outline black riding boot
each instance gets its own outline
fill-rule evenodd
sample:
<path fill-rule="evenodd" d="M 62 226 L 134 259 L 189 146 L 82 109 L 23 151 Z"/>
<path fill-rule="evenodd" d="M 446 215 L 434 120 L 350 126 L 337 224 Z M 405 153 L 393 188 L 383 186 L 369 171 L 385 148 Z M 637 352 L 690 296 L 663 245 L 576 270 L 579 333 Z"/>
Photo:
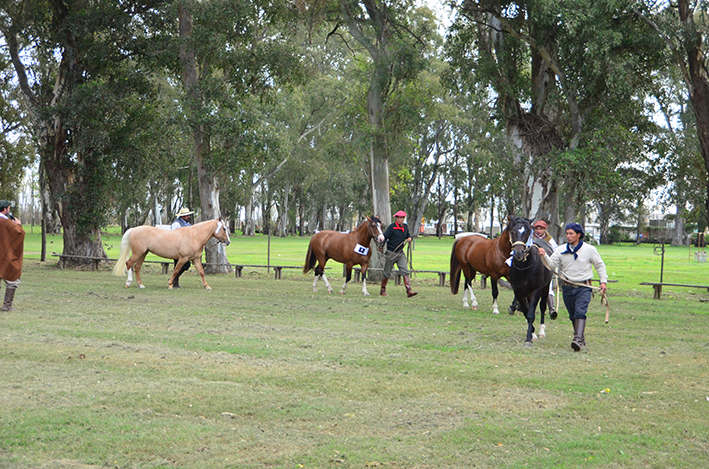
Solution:
<path fill-rule="evenodd" d="M 574 322 L 574 338 L 571 344 L 572 349 L 578 352 L 586 345 L 585 340 L 585 327 L 586 319 L 575 319 Z"/>
<path fill-rule="evenodd" d="M 551 320 L 555 320 L 557 318 L 558 314 L 555 308 L 554 296 L 552 295 L 548 295 L 547 299 L 549 312 Z"/>
<path fill-rule="evenodd" d="M 6 287 L 5 295 L 4 300 L 2 307 L 0 307 L 0 311 L 15 311 L 12 305 L 16 288 Z"/>

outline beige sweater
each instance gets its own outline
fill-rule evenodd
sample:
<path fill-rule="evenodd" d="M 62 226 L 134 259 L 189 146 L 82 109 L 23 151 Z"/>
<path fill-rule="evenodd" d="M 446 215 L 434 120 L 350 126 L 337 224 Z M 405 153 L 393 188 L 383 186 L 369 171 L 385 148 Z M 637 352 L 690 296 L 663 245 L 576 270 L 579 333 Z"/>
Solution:
<path fill-rule="evenodd" d="M 564 243 L 556 249 L 549 258 L 549 264 L 552 269 L 559 268 L 560 274 L 572 281 L 577 282 L 582 282 L 593 278 L 593 272 L 592 265 L 596 270 L 602 283 L 607 283 L 608 278 L 605 265 L 595 247 L 587 243 L 583 243 L 581 247 L 576 253 L 578 257 L 575 260 L 573 254 L 561 254 L 567 250 L 568 243 Z"/>

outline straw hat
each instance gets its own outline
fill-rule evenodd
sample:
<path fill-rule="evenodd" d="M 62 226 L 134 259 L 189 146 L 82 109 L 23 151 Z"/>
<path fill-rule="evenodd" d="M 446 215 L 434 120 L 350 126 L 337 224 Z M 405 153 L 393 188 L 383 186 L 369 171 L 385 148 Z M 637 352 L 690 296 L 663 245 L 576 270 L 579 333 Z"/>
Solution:
<path fill-rule="evenodd" d="M 178 217 L 182 217 L 190 215 L 194 213 L 194 212 L 183 206 L 177 214 Z"/>

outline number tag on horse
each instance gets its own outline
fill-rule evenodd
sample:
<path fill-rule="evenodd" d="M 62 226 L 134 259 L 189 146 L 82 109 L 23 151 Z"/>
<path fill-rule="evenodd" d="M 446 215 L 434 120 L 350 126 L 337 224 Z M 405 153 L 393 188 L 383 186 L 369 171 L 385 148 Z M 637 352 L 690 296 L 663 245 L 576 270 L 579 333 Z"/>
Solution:
<path fill-rule="evenodd" d="M 369 248 L 359 244 L 357 244 L 354 250 L 357 253 L 361 255 L 366 256 L 369 252 Z"/>

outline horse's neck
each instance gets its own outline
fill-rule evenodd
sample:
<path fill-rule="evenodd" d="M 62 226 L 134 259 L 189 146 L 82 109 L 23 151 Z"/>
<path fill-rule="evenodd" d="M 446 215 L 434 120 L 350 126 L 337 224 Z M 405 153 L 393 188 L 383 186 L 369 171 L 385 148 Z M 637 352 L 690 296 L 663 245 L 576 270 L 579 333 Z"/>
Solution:
<path fill-rule="evenodd" d="M 216 223 L 215 219 L 210 221 L 204 222 L 193 226 L 193 228 L 198 228 L 200 235 L 199 237 L 202 241 L 202 245 L 206 244 L 206 243 L 213 235 L 216 228 Z"/>
<path fill-rule="evenodd" d="M 503 252 L 509 252 L 512 247 L 510 240 L 508 226 L 500 235 L 497 239 L 499 249 Z"/>
<path fill-rule="evenodd" d="M 354 230 L 353 233 L 359 244 L 366 246 L 368 245 L 371 238 L 371 235 L 368 228 L 369 222 L 365 222 Z"/>

